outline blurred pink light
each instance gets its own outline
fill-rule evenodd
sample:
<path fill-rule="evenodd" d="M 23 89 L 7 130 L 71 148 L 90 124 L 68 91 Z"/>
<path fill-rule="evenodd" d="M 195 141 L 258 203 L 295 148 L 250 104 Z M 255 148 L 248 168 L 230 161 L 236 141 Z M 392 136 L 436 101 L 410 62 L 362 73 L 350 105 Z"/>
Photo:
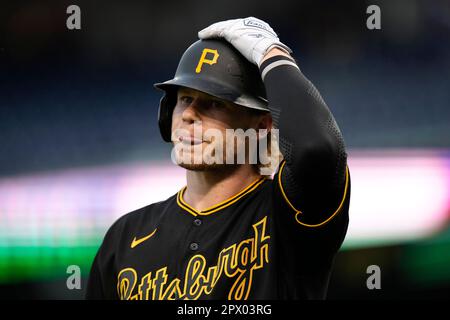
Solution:
<path fill-rule="evenodd" d="M 386 240 L 405 241 L 419 237 L 430 235 L 441 227 L 448 218 L 450 189 L 449 172 L 445 158 L 441 158 L 432 152 L 408 152 L 404 153 L 397 151 L 392 152 L 372 151 L 365 153 L 360 152 L 351 153 L 349 157 L 349 164 L 352 180 L 350 222 L 347 240 L 349 241 L 382 239 Z"/>
<path fill-rule="evenodd" d="M 84 239 L 95 238 L 102 235 L 117 218 L 126 213 L 155 202 L 167 199 L 185 185 L 185 170 L 170 163 L 141 162 L 118 165 L 64 170 L 32 175 L 0 179 L 0 246 L 31 245 L 75 245 Z M 358 246 L 370 243 L 407 241 L 432 234 L 445 224 L 450 210 L 450 160 L 437 152 L 407 151 L 402 150 L 390 151 L 375 150 L 367 152 L 349 152 L 349 164 L 352 182 L 349 231 L 345 242 L 347 246 Z"/>

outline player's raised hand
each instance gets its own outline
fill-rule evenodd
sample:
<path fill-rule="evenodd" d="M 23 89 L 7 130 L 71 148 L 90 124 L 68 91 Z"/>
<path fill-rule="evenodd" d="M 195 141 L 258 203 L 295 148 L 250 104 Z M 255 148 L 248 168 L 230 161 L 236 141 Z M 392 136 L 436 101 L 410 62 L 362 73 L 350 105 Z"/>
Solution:
<path fill-rule="evenodd" d="M 236 19 L 218 22 L 211 25 L 203 30 L 199 31 L 198 36 L 200 39 L 219 38 L 223 38 L 233 45 L 237 50 L 251 62 L 259 66 L 260 66 L 262 59 L 267 52 L 274 47 L 277 47 L 289 53 L 292 52 L 289 47 L 281 43 L 277 35 L 271 27 L 265 22 L 254 17 L 248 17 L 241 19 Z"/>

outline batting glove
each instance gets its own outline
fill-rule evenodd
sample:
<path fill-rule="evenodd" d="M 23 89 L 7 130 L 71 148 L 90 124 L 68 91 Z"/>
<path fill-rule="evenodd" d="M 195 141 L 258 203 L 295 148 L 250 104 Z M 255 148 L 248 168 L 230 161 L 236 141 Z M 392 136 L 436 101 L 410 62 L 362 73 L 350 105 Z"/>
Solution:
<path fill-rule="evenodd" d="M 200 39 L 223 38 L 233 45 L 236 49 L 252 63 L 256 64 L 259 68 L 262 59 L 269 50 L 275 47 L 277 47 L 285 51 L 290 54 L 293 51 L 288 47 L 280 42 L 278 36 L 270 26 L 265 22 L 254 17 L 249 17 L 242 19 L 236 19 L 218 22 L 213 24 L 197 33 Z"/>

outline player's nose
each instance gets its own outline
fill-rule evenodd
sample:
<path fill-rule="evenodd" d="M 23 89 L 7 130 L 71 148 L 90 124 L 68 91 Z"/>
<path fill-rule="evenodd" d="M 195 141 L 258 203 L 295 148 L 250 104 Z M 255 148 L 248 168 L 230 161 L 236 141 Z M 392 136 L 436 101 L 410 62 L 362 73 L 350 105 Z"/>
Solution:
<path fill-rule="evenodd" d="M 189 123 L 201 120 L 200 105 L 198 101 L 198 99 L 194 99 L 188 106 L 186 106 L 182 113 L 182 120 Z"/>

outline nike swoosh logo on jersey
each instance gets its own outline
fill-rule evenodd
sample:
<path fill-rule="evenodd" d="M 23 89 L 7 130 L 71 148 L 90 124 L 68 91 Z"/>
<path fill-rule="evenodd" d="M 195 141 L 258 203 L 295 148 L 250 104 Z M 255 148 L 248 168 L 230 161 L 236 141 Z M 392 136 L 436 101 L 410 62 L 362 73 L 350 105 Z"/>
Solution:
<path fill-rule="evenodd" d="M 137 240 L 135 236 L 131 244 L 131 248 L 133 249 L 134 248 L 138 245 L 152 237 L 155 233 L 156 233 L 157 229 L 156 227 L 155 230 L 153 232 L 146 236 L 142 238 L 138 239 Z"/>

